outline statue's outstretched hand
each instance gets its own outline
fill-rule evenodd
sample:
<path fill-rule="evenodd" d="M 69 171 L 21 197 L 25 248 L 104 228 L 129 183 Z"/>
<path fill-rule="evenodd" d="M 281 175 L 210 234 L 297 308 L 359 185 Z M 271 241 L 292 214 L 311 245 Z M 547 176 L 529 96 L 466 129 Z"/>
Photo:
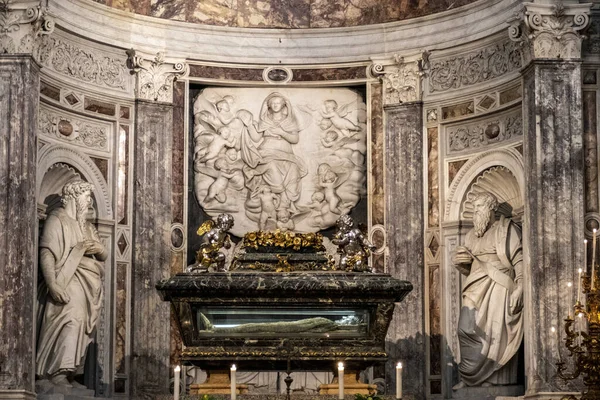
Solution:
<path fill-rule="evenodd" d="M 55 282 L 48 286 L 49 291 L 50 295 L 54 301 L 60 304 L 67 304 L 70 300 L 70 298 L 66 291 Z"/>
<path fill-rule="evenodd" d="M 522 310 L 523 306 L 523 289 L 521 285 L 517 285 L 513 290 L 510 296 L 510 315 L 514 315 L 518 313 Z"/>

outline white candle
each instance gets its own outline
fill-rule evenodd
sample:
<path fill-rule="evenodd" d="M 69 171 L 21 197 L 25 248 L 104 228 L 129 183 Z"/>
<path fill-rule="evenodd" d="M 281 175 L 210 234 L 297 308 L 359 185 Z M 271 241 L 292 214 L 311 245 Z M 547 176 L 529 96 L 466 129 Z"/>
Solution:
<path fill-rule="evenodd" d="M 234 363 L 231 367 L 231 374 L 230 378 L 231 382 L 231 398 L 232 400 L 236 400 L 236 396 L 237 392 L 236 387 L 236 367 Z"/>
<path fill-rule="evenodd" d="M 593 229 L 593 240 L 592 245 L 593 249 L 592 250 L 592 263 L 591 282 L 591 290 L 594 290 L 595 270 L 596 249 L 596 241 L 597 229 Z"/>
<path fill-rule="evenodd" d="M 396 366 L 396 399 L 402 399 L 402 363 L 398 362 Z"/>
<path fill-rule="evenodd" d="M 577 300 L 578 304 L 580 301 L 581 288 L 582 272 L 583 272 L 582 268 L 579 268 L 578 271 L 579 274 L 578 279 L 578 285 Z"/>
<path fill-rule="evenodd" d="M 568 316 L 570 316 L 570 300 L 571 302 L 573 297 L 572 292 L 572 282 L 568 282 L 567 285 L 569 289 L 569 307 Z"/>
<path fill-rule="evenodd" d="M 174 369 L 174 400 L 179 400 L 180 390 L 180 372 L 181 368 L 178 364 Z"/>
<path fill-rule="evenodd" d="M 344 399 L 344 365 L 341 361 L 338 364 L 338 379 L 339 385 L 338 383 L 339 392 L 338 399 Z"/>

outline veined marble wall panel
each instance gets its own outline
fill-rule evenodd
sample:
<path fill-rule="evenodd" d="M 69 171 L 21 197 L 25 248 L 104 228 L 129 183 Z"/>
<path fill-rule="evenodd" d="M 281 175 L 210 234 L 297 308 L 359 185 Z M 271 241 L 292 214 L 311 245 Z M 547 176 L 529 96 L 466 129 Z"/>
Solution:
<path fill-rule="evenodd" d="M 93 0 L 121 10 L 154 17 L 219 26 L 277 28 L 323 28 L 356 26 L 382 23 L 401 20 L 440 12 L 474 2 L 476 0 L 463 0 L 453 3 L 447 0 L 440 0 L 433 2 L 400 2 L 393 0 L 364 0 L 360 1 L 340 0 L 334 2 L 325 0 L 310 1 L 306 0 L 295 0 L 283 3 L 277 0 L 260 1 L 256 0 L 249 1 L 235 0 L 231 1 L 215 0 L 196 2 L 182 0 L 176 1 L 157 0 L 153 1 L 125 0 Z"/>

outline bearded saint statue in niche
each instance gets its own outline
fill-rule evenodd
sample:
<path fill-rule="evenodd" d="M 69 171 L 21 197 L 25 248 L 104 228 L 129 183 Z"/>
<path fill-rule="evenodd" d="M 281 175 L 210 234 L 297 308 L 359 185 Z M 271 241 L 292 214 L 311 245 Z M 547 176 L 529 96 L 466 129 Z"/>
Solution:
<path fill-rule="evenodd" d="M 236 222 L 230 233 L 242 237 L 247 231 L 280 229 L 284 231 L 315 232 L 333 226 L 339 217 L 348 213 L 366 192 L 366 108 L 361 96 L 348 89 L 289 89 L 278 91 L 255 89 L 209 88 L 200 93 L 194 103 L 194 177 L 196 198 L 206 213 L 212 217 L 224 212 L 233 215 Z"/>

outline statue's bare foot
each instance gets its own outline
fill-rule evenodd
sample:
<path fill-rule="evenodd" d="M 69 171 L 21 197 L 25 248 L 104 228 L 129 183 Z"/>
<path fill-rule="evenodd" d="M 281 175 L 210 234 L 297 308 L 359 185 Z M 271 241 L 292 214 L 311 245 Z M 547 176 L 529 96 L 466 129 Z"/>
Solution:
<path fill-rule="evenodd" d="M 55 386 L 68 387 L 73 387 L 69 382 L 66 375 L 61 373 L 53 376 L 50 380 Z"/>
<path fill-rule="evenodd" d="M 493 386 L 493 384 L 489 382 L 483 382 L 481 386 L 485 388 Z"/>
<path fill-rule="evenodd" d="M 462 381 L 459 382 L 459 383 L 454 386 L 453 386 L 452 390 L 454 391 L 462 389 L 466 387 L 466 384 Z"/>

